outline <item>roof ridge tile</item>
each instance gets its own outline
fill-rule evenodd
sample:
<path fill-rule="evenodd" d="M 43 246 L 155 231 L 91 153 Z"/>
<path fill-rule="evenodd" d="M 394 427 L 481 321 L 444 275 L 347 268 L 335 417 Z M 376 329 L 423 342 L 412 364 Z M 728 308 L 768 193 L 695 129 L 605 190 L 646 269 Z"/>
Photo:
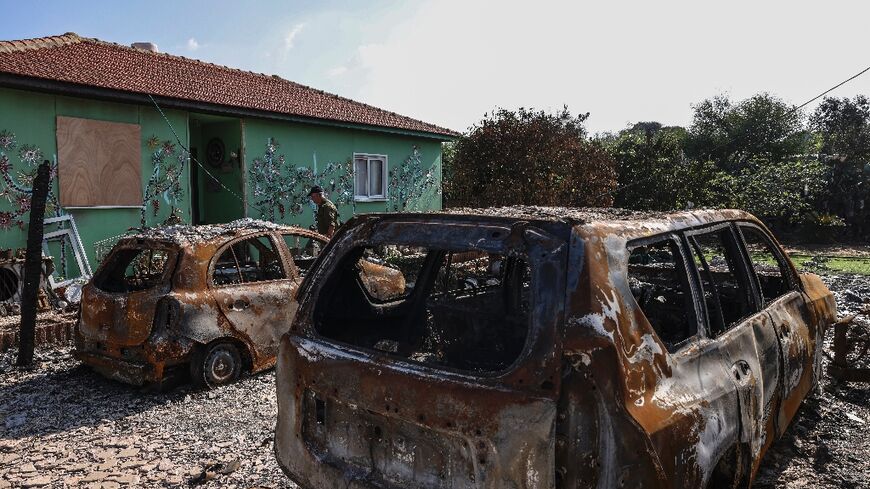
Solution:
<path fill-rule="evenodd" d="M 31 50 L 56 47 L 82 42 L 82 38 L 73 32 L 68 32 L 62 35 L 34 38 L 18 40 L 0 41 L 0 54 L 26 50 Z"/>

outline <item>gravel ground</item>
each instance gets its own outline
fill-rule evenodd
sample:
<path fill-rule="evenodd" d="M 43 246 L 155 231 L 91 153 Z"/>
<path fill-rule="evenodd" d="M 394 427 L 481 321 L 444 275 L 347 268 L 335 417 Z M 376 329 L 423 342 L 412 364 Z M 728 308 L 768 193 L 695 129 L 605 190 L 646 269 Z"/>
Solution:
<path fill-rule="evenodd" d="M 272 436 L 276 415 L 274 376 L 272 372 L 246 378 L 233 385 L 212 391 L 201 391 L 183 385 L 163 394 L 148 393 L 105 379 L 80 366 L 70 355 L 69 348 L 38 349 L 36 367 L 24 371 L 13 366 L 15 350 L 0 355 L 0 487 L 185 487 L 208 473 L 207 480 L 197 487 L 295 487 L 281 472 L 272 453 Z M 785 436 L 774 445 L 763 462 L 755 487 L 770 488 L 870 487 L 870 386 L 861 384 L 839 385 L 826 380 L 819 392 L 806 401 Z M 836 294 L 841 315 L 856 311 L 863 300 L 870 299 L 870 278 L 863 276 L 825 276 L 825 280 Z M 860 327 L 870 328 L 870 321 L 863 319 Z"/>
<path fill-rule="evenodd" d="M 70 348 L 38 350 L 36 367 L 25 372 L 9 365 L 14 362 L 14 350 L 0 357 L 0 488 L 36 486 L 57 487 L 172 487 L 187 486 L 207 469 L 214 478 L 197 487 L 252 487 L 295 488 L 278 467 L 272 452 L 272 435 L 277 414 L 273 372 L 245 378 L 236 384 L 212 391 L 204 391 L 182 386 L 165 393 L 147 393 L 101 377 L 82 366 L 70 356 Z"/>

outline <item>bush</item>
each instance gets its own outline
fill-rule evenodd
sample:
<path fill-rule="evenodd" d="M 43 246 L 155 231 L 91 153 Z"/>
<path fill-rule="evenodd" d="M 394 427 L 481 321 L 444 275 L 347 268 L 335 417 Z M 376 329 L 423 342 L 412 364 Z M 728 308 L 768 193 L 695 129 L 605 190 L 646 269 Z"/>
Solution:
<path fill-rule="evenodd" d="M 664 210 L 683 209 L 709 201 L 709 184 L 716 174 L 716 166 L 711 162 L 688 159 L 683 150 L 686 137 L 685 129 L 678 127 L 663 127 L 657 123 L 637 123 L 633 128 L 622 131 L 616 136 L 605 137 L 606 145 L 618 162 L 618 177 L 619 189 L 616 193 L 616 206 L 642 210 Z"/>
<path fill-rule="evenodd" d="M 589 114 L 573 117 L 566 108 L 554 114 L 520 108 L 517 112 L 501 109 L 489 115 L 444 151 L 444 197 L 446 206 L 472 206 L 477 207 L 513 205 L 588 206 L 608 206 L 612 204 L 611 192 L 616 184 L 615 161 L 599 143 L 587 140 L 583 124 Z"/>
<path fill-rule="evenodd" d="M 815 211 L 816 205 L 825 188 L 825 177 L 827 170 L 824 164 L 817 161 L 799 161 L 769 162 L 756 163 L 743 169 L 736 176 L 720 173 L 712 185 L 719 190 L 714 197 L 714 206 L 741 208 L 755 215 L 767 218 L 783 220 L 792 223 L 810 223 L 815 221 L 818 215 Z"/>

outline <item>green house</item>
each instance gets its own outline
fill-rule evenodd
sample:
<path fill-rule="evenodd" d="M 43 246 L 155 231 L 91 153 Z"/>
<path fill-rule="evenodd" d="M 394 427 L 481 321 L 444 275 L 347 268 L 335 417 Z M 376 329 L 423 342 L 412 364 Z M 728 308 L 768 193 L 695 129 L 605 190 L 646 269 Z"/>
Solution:
<path fill-rule="evenodd" d="M 31 184 L 37 166 L 46 159 L 54 169 L 46 216 L 72 215 L 91 263 L 99 247 L 113 244 L 116 237 L 135 227 L 160 225 L 167 222 L 219 223 L 247 216 L 309 227 L 314 221 L 314 208 L 307 196 L 308 187 L 321 184 L 346 221 L 353 213 L 441 209 L 441 143 L 457 136 L 453 131 L 269 75 L 253 73 L 159 52 L 153 44 L 118 45 L 69 33 L 61 36 L 15 41 L 0 41 L 0 249 L 25 247 Z"/>

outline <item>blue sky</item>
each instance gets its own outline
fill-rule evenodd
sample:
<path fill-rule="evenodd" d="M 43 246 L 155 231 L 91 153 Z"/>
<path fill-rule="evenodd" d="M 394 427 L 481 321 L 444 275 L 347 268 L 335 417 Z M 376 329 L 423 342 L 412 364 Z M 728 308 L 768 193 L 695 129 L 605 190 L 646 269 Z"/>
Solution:
<path fill-rule="evenodd" d="M 695 1 L 638 1 L 588 2 L 437 0 L 349 2 L 319 1 L 217 1 L 79 2 L 1 0 L 0 39 L 20 39 L 72 32 L 122 44 L 138 41 L 155 41 L 161 51 L 285 78 L 461 131 L 497 106 L 557 109 L 566 103 L 573 112 L 591 112 L 588 126 L 592 132 L 619 130 L 640 119 L 685 125 L 691 123 L 691 105 L 720 92 L 737 99 L 768 90 L 797 105 L 869 65 L 864 26 L 870 7 L 858 2 L 764 1 L 699 2 Z M 868 92 L 870 73 L 831 94 L 845 97 Z"/>

